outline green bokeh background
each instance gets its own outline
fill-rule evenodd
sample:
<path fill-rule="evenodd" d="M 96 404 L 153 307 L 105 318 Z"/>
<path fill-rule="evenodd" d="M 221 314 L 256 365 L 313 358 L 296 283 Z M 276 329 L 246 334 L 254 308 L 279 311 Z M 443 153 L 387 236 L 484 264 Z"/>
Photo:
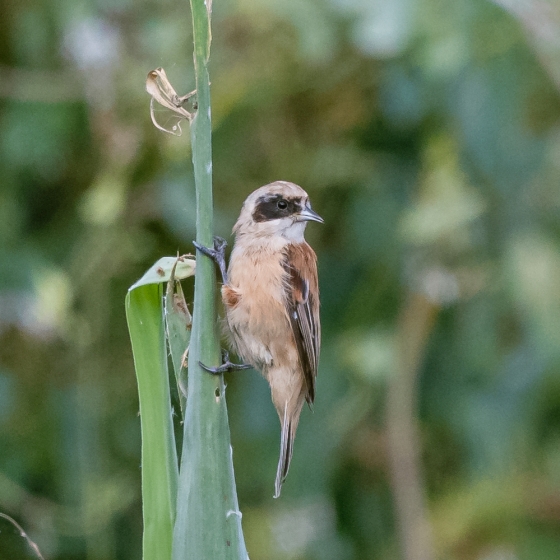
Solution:
<path fill-rule="evenodd" d="M 228 376 L 228 401 L 238 493 L 251 560 L 558 560 L 560 548 L 560 2 L 527 0 L 214 0 L 211 70 L 214 137 L 214 183 L 217 234 L 228 237 L 244 198 L 255 188 L 279 178 L 303 185 L 326 225 L 310 224 L 306 237 L 318 253 L 322 302 L 323 346 L 314 413 L 303 411 L 290 474 L 279 500 L 272 499 L 280 429 L 265 381 L 254 371 Z M 158 257 L 191 251 L 196 217 L 188 132 L 176 139 L 152 126 L 144 81 L 148 71 L 162 65 L 179 94 L 193 89 L 191 21 L 187 2 L 136 0 L 0 0 L 0 510 L 18 520 L 49 560 L 136 560 L 141 558 L 140 433 L 137 394 L 124 308 L 125 291 Z M 0 560 L 34 558 L 12 526 L 0 518 Z"/>

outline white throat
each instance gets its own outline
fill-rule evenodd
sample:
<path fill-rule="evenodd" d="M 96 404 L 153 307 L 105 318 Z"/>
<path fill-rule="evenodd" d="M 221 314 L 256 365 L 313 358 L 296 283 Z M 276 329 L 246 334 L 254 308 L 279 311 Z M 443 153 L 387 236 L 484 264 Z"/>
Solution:
<path fill-rule="evenodd" d="M 300 243 L 304 242 L 304 234 L 307 223 L 306 221 L 294 221 L 287 227 L 282 231 L 282 236 L 291 242 L 296 243 Z"/>

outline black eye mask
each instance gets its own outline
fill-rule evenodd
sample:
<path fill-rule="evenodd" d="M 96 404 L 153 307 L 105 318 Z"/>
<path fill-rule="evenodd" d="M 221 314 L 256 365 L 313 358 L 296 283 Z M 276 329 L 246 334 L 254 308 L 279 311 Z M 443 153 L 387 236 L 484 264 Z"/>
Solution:
<path fill-rule="evenodd" d="M 301 198 L 285 198 L 280 195 L 266 195 L 257 199 L 255 207 L 252 217 L 255 222 L 260 222 L 273 220 L 288 217 L 301 211 Z"/>

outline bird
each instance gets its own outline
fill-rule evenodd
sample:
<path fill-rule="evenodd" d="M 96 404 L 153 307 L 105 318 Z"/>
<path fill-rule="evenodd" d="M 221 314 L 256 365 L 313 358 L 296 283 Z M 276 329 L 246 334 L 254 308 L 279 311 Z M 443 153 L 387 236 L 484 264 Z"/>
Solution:
<path fill-rule="evenodd" d="M 316 254 L 303 238 L 308 221 L 323 223 L 323 219 L 312 209 L 308 195 L 304 189 L 293 183 L 285 181 L 275 181 L 256 190 L 247 197 L 233 229 L 235 240 L 227 270 L 225 262 L 225 240 L 218 237 L 214 239 L 214 248 L 210 249 L 195 243 L 196 248 L 216 261 L 221 271 L 223 283 L 221 291 L 225 312 L 225 330 L 231 346 L 245 364 L 232 364 L 226 352 L 223 365 L 216 368 L 201 366 L 214 374 L 252 367 L 260 371 L 270 386 L 272 400 L 278 414 L 281 426 L 280 454 L 275 481 L 275 498 L 279 497 L 292 459 L 294 441 L 304 401 L 311 407 L 315 398 L 315 384 L 318 370 L 321 336 L 319 309 L 319 292 Z"/>

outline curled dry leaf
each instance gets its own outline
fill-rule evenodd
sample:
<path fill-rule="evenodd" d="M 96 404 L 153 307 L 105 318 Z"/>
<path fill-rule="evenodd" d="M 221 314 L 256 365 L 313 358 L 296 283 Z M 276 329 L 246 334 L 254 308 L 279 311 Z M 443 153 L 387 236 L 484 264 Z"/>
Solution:
<path fill-rule="evenodd" d="M 178 136 L 182 134 L 180 122 L 185 119 L 190 122 L 193 118 L 195 114 L 182 107 L 187 102 L 196 94 L 196 89 L 183 96 L 179 96 L 170 83 L 163 68 L 158 68 L 149 72 L 146 81 L 146 89 L 152 98 L 150 104 L 150 114 L 153 124 L 160 130 Z M 171 111 L 176 122 L 170 129 L 163 126 L 157 122 L 154 111 L 154 101 L 163 107 Z"/>

